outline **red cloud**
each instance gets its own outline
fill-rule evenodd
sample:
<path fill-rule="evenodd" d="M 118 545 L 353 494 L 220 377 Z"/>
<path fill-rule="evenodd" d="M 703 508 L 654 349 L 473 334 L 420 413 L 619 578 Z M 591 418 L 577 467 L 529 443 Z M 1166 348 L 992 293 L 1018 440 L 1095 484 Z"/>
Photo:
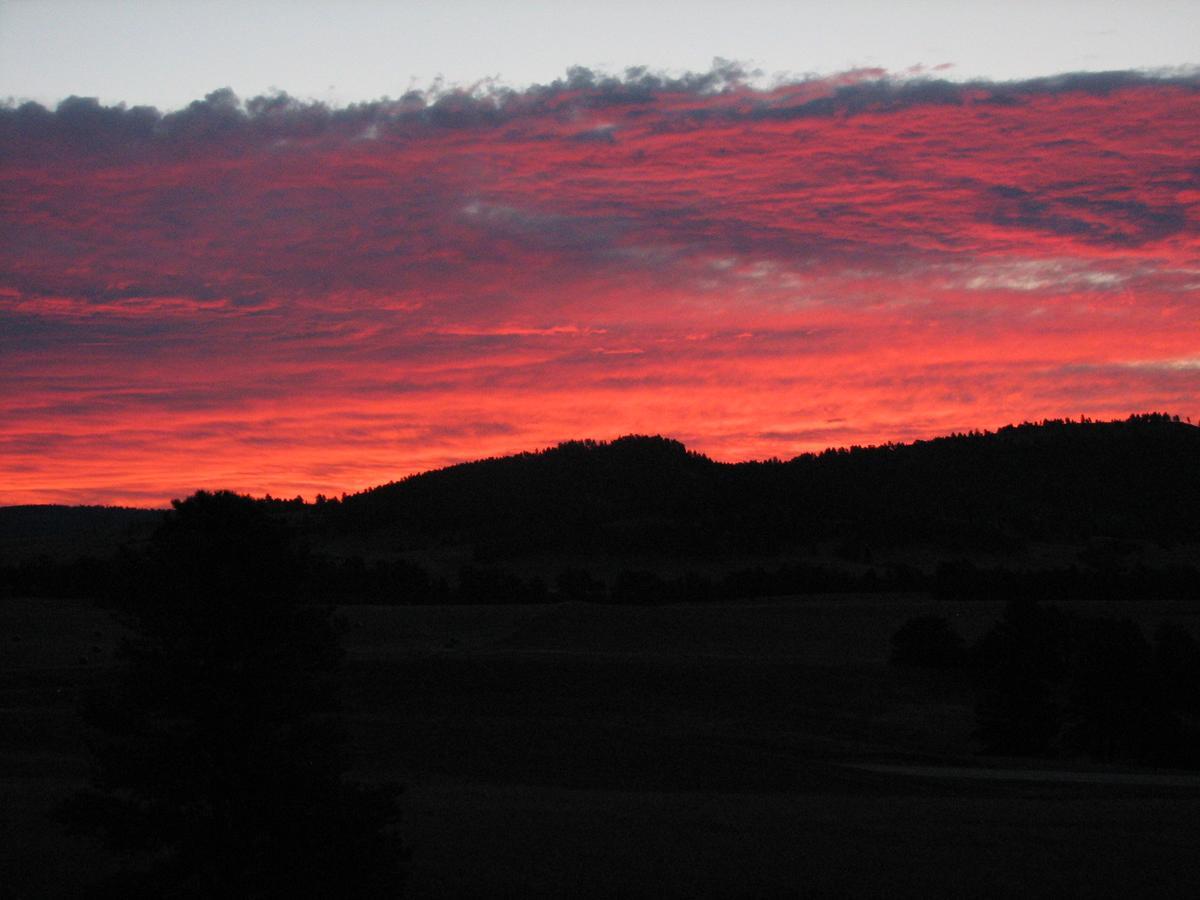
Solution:
<path fill-rule="evenodd" d="M 448 462 L 587 436 L 664 431 L 721 458 L 784 456 L 832 442 L 872 442 L 1063 414 L 1116 415 L 1153 407 L 1189 412 L 1200 370 L 1195 304 L 1200 285 L 1200 170 L 1197 165 L 1200 94 L 1195 83 L 1109 74 L 1006 85 L 886 82 L 872 72 L 751 92 L 730 73 L 671 81 L 636 74 L 618 83 L 575 73 L 569 82 L 520 94 L 415 98 L 337 112 L 276 97 L 240 105 L 223 93 L 172 117 L 72 101 L 53 113 L 31 107 L 1 110 L 0 247 L 0 501 L 160 502 L 203 485 L 282 494 L 347 491 Z"/>

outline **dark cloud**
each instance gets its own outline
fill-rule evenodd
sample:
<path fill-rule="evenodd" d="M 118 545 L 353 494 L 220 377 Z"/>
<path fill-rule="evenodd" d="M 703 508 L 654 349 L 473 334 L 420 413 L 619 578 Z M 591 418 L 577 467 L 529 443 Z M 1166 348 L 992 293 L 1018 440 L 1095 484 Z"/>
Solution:
<path fill-rule="evenodd" d="M 95 98 L 71 96 L 51 111 L 33 102 L 0 107 L 0 158 L 20 158 L 52 149 L 105 157 L 154 149 L 183 153 L 196 146 L 217 146 L 232 153 L 275 141 L 401 133 L 420 126 L 444 128 L 491 128 L 518 121 L 553 116 L 565 120 L 593 110 L 651 105 L 666 97 L 711 97 L 720 94 L 737 102 L 680 108 L 672 116 L 695 121 L 751 119 L 780 120 L 895 111 L 922 105 L 1020 105 L 1035 97 L 1077 93 L 1101 97 L 1129 88 L 1169 86 L 1188 91 L 1200 91 L 1200 74 L 1127 72 L 1077 73 L 1015 82 L 960 82 L 923 78 L 891 78 L 881 70 L 867 70 L 833 78 L 819 78 L 756 91 L 747 86 L 748 72 L 736 63 L 718 60 L 709 72 L 672 77 L 638 67 L 627 69 L 622 76 L 599 74 L 582 67 L 571 68 L 563 79 L 519 91 L 487 83 L 472 90 L 437 86 L 427 91 L 412 91 L 399 98 L 332 107 L 318 101 L 302 101 L 283 92 L 241 100 L 228 88 L 218 89 L 180 110 L 164 114 L 151 107 L 102 106 Z M 574 140 L 612 141 L 612 128 L 602 127 L 576 132 Z"/>
<path fill-rule="evenodd" d="M 990 189 L 997 201 L 988 214 L 990 221 L 999 225 L 1046 232 L 1099 244 L 1115 246 L 1138 246 L 1164 239 L 1184 231 L 1190 227 L 1186 207 L 1176 203 L 1153 205 L 1138 201 L 1105 197 L 1060 195 L 1054 190 L 1038 193 L 1011 186 L 998 185 Z"/>
<path fill-rule="evenodd" d="M 580 142 L 591 142 L 611 144 L 616 143 L 615 127 L 611 125 L 602 125 L 575 133 L 568 136 L 568 140 Z"/>
<path fill-rule="evenodd" d="M 1195 296 L 1200 289 L 1200 170 L 1196 162 L 1200 93 L 1194 78 L 1115 73 L 1002 84 L 887 79 L 874 70 L 753 90 L 741 69 L 723 63 L 708 74 L 670 78 L 638 68 L 616 78 L 577 68 L 555 83 L 518 92 L 486 85 L 469 92 L 442 88 L 337 110 L 279 94 L 242 101 L 222 90 L 169 115 L 72 98 L 52 112 L 30 104 L 0 110 L 0 503 L 65 497 L 106 502 L 181 495 L 202 484 L 278 494 L 336 493 L 444 463 L 579 437 L 668 432 L 725 459 L 800 452 L 826 441 L 867 443 L 1067 414 L 1124 415 L 1134 409 L 1185 408 L 1196 382 Z"/>

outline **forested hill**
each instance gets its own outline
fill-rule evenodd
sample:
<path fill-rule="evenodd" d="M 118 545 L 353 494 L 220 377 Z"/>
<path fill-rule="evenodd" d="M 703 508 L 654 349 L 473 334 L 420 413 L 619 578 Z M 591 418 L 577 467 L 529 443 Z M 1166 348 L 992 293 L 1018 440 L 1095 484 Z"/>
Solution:
<path fill-rule="evenodd" d="M 630 436 L 610 442 L 572 441 L 544 451 L 478 461 L 429 472 L 329 502 L 263 501 L 303 527 L 317 548 L 336 535 L 384 535 L 396 551 L 454 546 L 473 548 L 477 557 L 499 559 L 530 554 L 644 554 L 721 555 L 768 554 L 832 541 L 848 551 L 934 543 L 954 553 L 976 549 L 1005 553 L 1033 541 L 1085 542 L 1094 538 L 1200 543 L 1200 428 L 1159 413 L 1114 422 L 1052 421 L 902 444 L 831 450 L 784 461 L 721 464 L 663 437 Z M 161 511 L 49 506 L 0 508 L 0 565 L 41 556 L 65 560 L 84 555 L 106 558 L 122 543 L 144 538 L 161 519 Z"/>
<path fill-rule="evenodd" d="M 789 460 L 730 464 L 715 462 L 668 438 L 631 436 L 609 442 L 573 441 L 545 451 L 479 461 L 422 474 L 309 509 L 322 531 L 394 532 L 401 547 L 467 544 L 498 557 L 534 552 L 774 552 L 784 547 L 830 540 L 881 547 L 927 542 L 1001 550 L 1032 540 L 1081 540 L 1094 537 L 1189 541 L 1200 539 L 1200 428 L 1160 413 L 1111 422 L 1053 420 L 905 444 L 830 450 Z"/>
<path fill-rule="evenodd" d="M 146 538 L 162 519 L 164 511 L 120 507 L 98 506 L 22 505 L 18 506 L 0 506 L 0 565 L 38 557 L 66 560 L 84 556 L 106 557 L 112 555 L 121 544 Z"/>

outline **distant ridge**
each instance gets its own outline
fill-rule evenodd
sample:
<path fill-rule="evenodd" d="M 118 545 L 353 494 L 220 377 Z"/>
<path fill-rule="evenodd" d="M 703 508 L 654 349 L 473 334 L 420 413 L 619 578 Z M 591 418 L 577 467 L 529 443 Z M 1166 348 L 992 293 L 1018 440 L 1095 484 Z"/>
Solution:
<path fill-rule="evenodd" d="M 19 505 L 0 507 L 0 563 L 38 556 L 60 559 L 68 559 L 80 556 L 109 556 L 124 542 L 144 536 L 162 519 L 165 511 L 111 506 Z"/>
<path fill-rule="evenodd" d="M 953 553 L 980 550 L 1008 554 L 1034 542 L 1085 543 L 1099 538 L 1175 544 L 1200 542 L 1200 428 L 1167 414 L 1149 413 L 1114 421 L 1048 420 L 900 444 L 831 449 L 783 460 L 721 464 L 667 437 L 630 435 L 612 441 L 574 440 L 541 451 L 484 459 L 423 473 L 332 501 L 261 500 L 297 523 L 318 546 L 339 536 L 380 536 L 392 552 L 455 548 L 483 560 L 543 554 L 579 556 L 632 554 L 704 556 L 767 554 L 833 542 L 852 555 L 875 548 L 931 544 Z M 54 559 L 110 555 L 123 543 L 144 538 L 161 519 L 164 511 L 114 507 L 0 506 L 0 564 L 42 556 Z"/>
<path fill-rule="evenodd" d="M 1165 541 L 1193 541 L 1200 538 L 1200 429 L 1165 413 L 1149 413 L 1115 421 L 1049 420 L 902 444 L 834 449 L 781 461 L 718 463 L 662 436 L 627 436 L 610 442 L 572 441 L 544 450 L 462 464 L 414 476 L 321 505 L 316 518 L 329 530 L 365 532 L 387 529 L 408 547 L 467 543 L 499 556 L 552 552 L 773 552 L 783 545 L 831 540 L 891 545 L 925 541 L 1007 549 L 1031 540 L 1082 540 L 1097 536 Z"/>

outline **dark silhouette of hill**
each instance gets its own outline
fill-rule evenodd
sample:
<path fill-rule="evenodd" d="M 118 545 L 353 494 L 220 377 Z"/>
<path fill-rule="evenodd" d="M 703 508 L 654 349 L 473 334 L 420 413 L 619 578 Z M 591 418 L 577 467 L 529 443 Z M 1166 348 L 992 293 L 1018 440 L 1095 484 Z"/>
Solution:
<path fill-rule="evenodd" d="M 611 442 L 574 441 L 540 452 L 488 459 L 418 475 L 312 508 L 319 525 L 337 532 L 395 531 L 401 546 L 473 545 L 481 558 L 503 558 L 529 553 L 643 552 L 684 554 L 763 553 L 824 541 L 839 541 L 851 555 L 875 547 L 935 543 L 953 550 L 1014 550 L 1029 541 L 1084 541 L 1097 537 L 1175 542 L 1200 539 L 1200 428 L 1162 413 L 1109 422 L 1050 420 L 911 443 L 829 450 L 784 461 L 721 464 L 663 437 L 628 436 Z"/>
<path fill-rule="evenodd" d="M 547 450 L 451 466 L 335 500 L 258 500 L 267 517 L 286 524 L 312 555 L 311 575 L 319 589 L 345 603 L 532 603 L 569 599 L 645 604 L 841 592 L 924 591 L 954 599 L 1193 597 L 1200 528 L 1200 428 L 1164 414 L 1148 414 L 1112 422 L 1054 420 L 903 444 L 830 450 L 785 461 L 721 464 L 663 437 L 628 436 L 611 442 L 572 441 Z M 8 539 L 8 562 L 0 558 L 0 595 L 110 598 L 119 588 L 119 546 L 137 549 L 164 515 L 162 511 L 79 507 L 12 507 L 0 510 L 0 538 Z M 1020 556 L 1029 545 L 1057 545 L 1054 561 Z M 530 563 L 519 573 L 508 564 L 523 558 Z"/>
<path fill-rule="evenodd" d="M 572 441 L 545 451 L 479 461 L 419 475 L 344 499 L 330 517 L 335 527 L 367 530 L 397 526 L 419 543 L 480 543 L 499 555 L 540 550 L 570 550 L 602 545 L 614 549 L 674 549 L 699 541 L 730 505 L 720 501 L 729 491 L 722 478 L 725 469 L 702 455 L 687 451 L 681 443 L 660 437 L 632 436 L 610 442 Z"/>
<path fill-rule="evenodd" d="M 99 557 L 110 555 L 124 542 L 146 538 L 163 517 L 166 511 L 108 506 L 21 505 L 0 507 L 0 562 L 17 562 L 36 556 L 42 556 L 52 559 L 70 559 L 85 554 Z"/>

